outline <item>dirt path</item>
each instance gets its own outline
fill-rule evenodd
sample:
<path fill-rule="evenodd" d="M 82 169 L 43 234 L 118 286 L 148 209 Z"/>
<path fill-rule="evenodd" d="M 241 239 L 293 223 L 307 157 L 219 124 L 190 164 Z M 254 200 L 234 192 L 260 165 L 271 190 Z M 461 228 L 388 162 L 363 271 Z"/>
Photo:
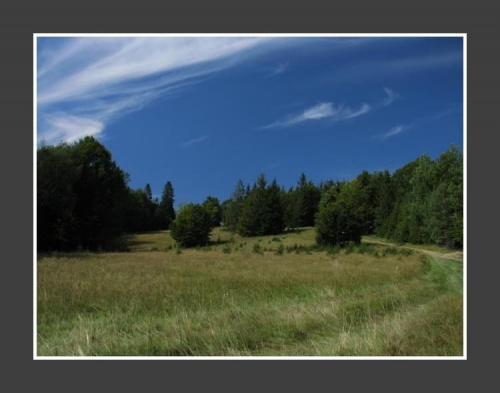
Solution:
<path fill-rule="evenodd" d="M 463 261 L 463 252 L 459 251 L 447 253 L 441 253 L 429 250 L 407 246 L 400 246 L 396 244 L 375 240 L 367 239 L 363 239 L 363 242 L 369 244 L 376 244 L 380 245 L 396 247 L 401 248 L 412 250 L 426 254 L 435 258 L 447 259 L 452 260 Z"/>

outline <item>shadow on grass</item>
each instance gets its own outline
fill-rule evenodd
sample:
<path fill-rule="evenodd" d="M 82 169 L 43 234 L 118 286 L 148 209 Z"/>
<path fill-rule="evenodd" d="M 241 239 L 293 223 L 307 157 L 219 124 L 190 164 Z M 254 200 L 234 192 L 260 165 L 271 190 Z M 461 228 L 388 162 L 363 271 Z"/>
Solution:
<path fill-rule="evenodd" d="M 89 258 L 93 255 L 100 253 L 98 252 L 75 252 L 77 251 L 70 252 L 66 252 L 55 251 L 51 252 L 38 252 L 37 255 L 37 260 L 41 260 L 49 258 L 62 259 L 84 259 Z"/>

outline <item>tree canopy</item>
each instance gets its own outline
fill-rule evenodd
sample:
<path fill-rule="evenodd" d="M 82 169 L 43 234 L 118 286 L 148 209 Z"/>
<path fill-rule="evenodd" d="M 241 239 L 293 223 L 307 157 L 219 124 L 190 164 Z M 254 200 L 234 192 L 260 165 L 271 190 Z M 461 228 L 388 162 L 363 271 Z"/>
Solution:
<path fill-rule="evenodd" d="M 171 228 L 171 234 L 174 240 L 184 247 L 202 246 L 208 244 L 210 239 L 210 233 L 213 227 L 211 217 L 208 211 L 202 206 L 198 204 L 186 204 L 180 208 L 176 218 L 173 222 Z"/>

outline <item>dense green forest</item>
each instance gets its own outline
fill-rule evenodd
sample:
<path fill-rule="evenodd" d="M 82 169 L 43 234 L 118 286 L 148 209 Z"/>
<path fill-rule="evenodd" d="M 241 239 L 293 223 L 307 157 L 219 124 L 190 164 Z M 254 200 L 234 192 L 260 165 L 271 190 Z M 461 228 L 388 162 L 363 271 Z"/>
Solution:
<path fill-rule="evenodd" d="M 191 204 L 181 206 L 177 213 L 174 209 L 174 188 L 168 180 L 165 184 L 161 199 L 153 199 L 149 183 L 142 189 L 133 189 L 128 186 L 129 177 L 112 159 L 111 153 L 93 137 L 87 137 L 75 143 L 39 147 L 37 153 L 37 202 L 38 250 L 112 250 L 126 247 L 124 234 L 172 228 L 172 235 L 181 246 L 206 245 L 211 228 L 222 225 L 228 230 L 246 236 L 268 235 L 307 226 L 316 226 L 317 244 L 332 245 L 360 242 L 362 235 L 376 235 L 399 242 L 432 243 L 461 248 L 463 240 L 463 156 L 455 145 L 434 160 L 425 154 L 392 173 L 388 171 L 363 172 L 351 181 L 324 181 L 317 185 L 307 179 L 305 174 L 301 175 L 296 186 L 288 189 L 279 186 L 276 178 L 269 183 L 262 173 L 251 187 L 238 180 L 231 197 L 221 203 L 217 198 L 209 195 L 201 205 Z"/>

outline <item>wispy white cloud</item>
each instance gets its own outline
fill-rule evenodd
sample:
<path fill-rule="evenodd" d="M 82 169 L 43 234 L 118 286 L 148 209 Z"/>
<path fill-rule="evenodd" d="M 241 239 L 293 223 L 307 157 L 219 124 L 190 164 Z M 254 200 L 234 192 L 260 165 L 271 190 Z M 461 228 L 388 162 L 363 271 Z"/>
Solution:
<path fill-rule="evenodd" d="M 38 109 L 40 116 L 45 118 L 39 131 L 39 140 L 43 139 L 50 143 L 75 140 L 84 135 L 99 135 L 111 121 L 127 113 L 140 109 L 152 101 L 167 94 L 173 94 L 190 84 L 199 82 L 202 78 L 228 67 L 237 62 L 236 54 L 240 55 L 260 46 L 269 39 L 263 38 L 228 38 L 222 37 L 204 38 L 87 38 L 65 40 L 60 45 L 45 45 L 38 55 Z M 45 40 L 56 40 L 59 38 L 50 38 Z"/>
<path fill-rule="evenodd" d="M 97 120 L 65 114 L 57 114 L 53 115 L 47 116 L 44 119 L 48 127 L 47 126 L 48 131 L 43 134 L 40 139 L 44 141 L 49 142 L 56 140 L 60 141 L 73 142 L 85 136 L 91 136 L 100 134 L 105 127 L 103 123 Z"/>
<path fill-rule="evenodd" d="M 450 109 L 445 110 L 434 115 L 429 117 L 428 120 L 430 121 L 434 121 L 447 117 L 452 114 L 455 110 L 454 108 L 450 108 Z"/>
<path fill-rule="evenodd" d="M 378 109 L 379 107 L 391 105 L 399 96 L 399 95 L 389 88 L 384 88 L 384 90 L 386 97 L 380 102 L 372 104 L 362 103 L 358 108 L 354 108 L 341 104 L 336 104 L 332 102 L 321 102 L 313 106 L 306 109 L 300 113 L 290 114 L 281 119 L 259 128 L 262 130 L 276 128 L 285 128 L 309 121 L 315 121 L 325 119 L 329 119 L 332 121 L 339 121 L 351 119 L 367 114 L 374 110 Z"/>
<path fill-rule="evenodd" d="M 208 135 L 204 135 L 197 138 L 192 139 L 184 142 L 180 144 L 181 147 L 186 148 L 192 146 L 192 145 L 200 143 L 207 140 L 209 137 Z"/>
<path fill-rule="evenodd" d="M 364 103 L 357 109 L 342 105 L 336 105 L 331 102 L 321 102 L 305 110 L 301 113 L 289 115 L 282 119 L 268 125 L 261 127 L 261 129 L 282 128 L 288 127 L 308 121 L 321 120 L 321 119 L 344 120 L 354 118 L 368 113 L 371 109 L 370 105 Z"/>
<path fill-rule="evenodd" d="M 267 77 L 273 77 L 279 75 L 288 71 L 290 66 L 288 62 L 282 62 L 270 68 Z"/>
<path fill-rule="evenodd" d="M 383 134 L 376 136 L 380 139 L 384 139 L 384 140 L 389 138 L 400 134 L 412 128 L 414 126 L 412 125 L 399 125 L 392 128 L 387 132 Z"/>
<path fill-rule="evenodd" d="M 386 87 L 383 87 L 385 94 L 386 92 L 386 97 L 383 101 L 383 105 L 387 106 L 392 104 L 395 100 L 399 98 L 399 94 L 396 93 L 392 90 Z"/>

